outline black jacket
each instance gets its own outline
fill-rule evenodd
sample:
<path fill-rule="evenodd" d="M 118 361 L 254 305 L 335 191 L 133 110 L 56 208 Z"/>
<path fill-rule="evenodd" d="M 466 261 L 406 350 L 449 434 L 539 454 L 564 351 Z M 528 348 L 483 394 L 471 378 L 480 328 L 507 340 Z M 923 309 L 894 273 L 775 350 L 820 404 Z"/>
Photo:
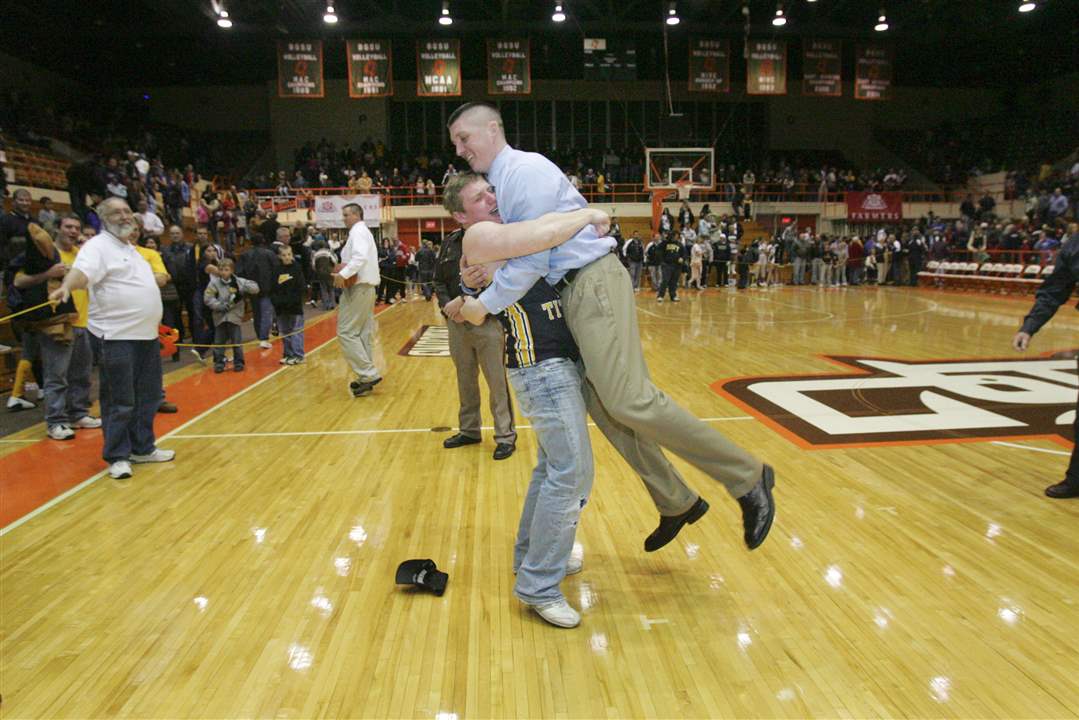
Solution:
<path fill-rule="evenodd" d="M 440 309 L 450 301 L 461 295 L 460 282 L 460 261 L 462 253 L 463 235 L 463 230 L 459 229 L 444 237 L 437 260 L 433 285 Z"/>
<path fill-rule="evenodd" d="M 273 275 L 270 296 L 272 304 L 276 313 L 282 315 L 302 315 L 306 292 L 306 281 L 301 264 L 295 258 L 291 265 L 284 265 L 278 260 L 273 269 Z M 260 283 L 260 295 L 262 287 Z"/>
<path fill-rule="evenodd" d="M 256 245 L 241 255 L 239 262 L 241 276 L 256 282 L 259 287 L 258 297 L 270 297 L 272 288 L 276 286 L 275 268 L 280 263 L 275 253 L 264 245 Z M 302 264 L 301 258 L 297 255 L 294 262 Z"/>
<path fill-rule="evenodd" d="M 1054 315 L 1061 305 L 1069 300 L 1079 277 L 1079 236 L 1072 236 L 1063 245 L 1057 255 L 1052 273 L 1042 284 L 1036 292 L 1035 304 L 1024 320 L 1020 331 L 1033 335 Z"/>

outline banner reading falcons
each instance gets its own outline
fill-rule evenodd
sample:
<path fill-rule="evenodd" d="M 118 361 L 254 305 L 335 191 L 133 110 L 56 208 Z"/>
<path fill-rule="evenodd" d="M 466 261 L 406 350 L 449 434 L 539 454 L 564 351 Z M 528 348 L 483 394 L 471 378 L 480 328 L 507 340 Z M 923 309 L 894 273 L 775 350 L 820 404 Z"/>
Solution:
<path fill-rule="evenodd" d="M 456 39 L 417 41 L 417 96 L 422 97 L 461 96 L 461 64 L 460 41 Z"/>
<path fill-rule="evenodd" d="M 381 212 L 381 196 L 376 194 L 366 194 L 350 196 L 332 195 L 315 197 L 315 219 L 317 227 L 330 228 L 345 228 L 341 209 L 347 204 L 354 203 L 359 205 L 362 209 L 365 224 L 370 228 L 376 228 L 380 226 Z"/>
<path fill-rule="evenodd" d="M 787 47 L 785 41 L 769 40 L 747 40 L 747 95 L 785 95 L 787 91 Z"/>
<path fill-rule="evenodd" d="M 367 98 L 393 96 L 392 73 L 392 50 L 390 41 L 382 40 L 350 40 L 346 42 L 349 83 L 349 95 L 353 98 Z"/>
<path fill-rule="evenodd" d="M 488 95 L 526 95 L 531 93 L 530 46 L 528 39 L 492 40 L 488 39 L 487 44 Z"/>
<path fill-rule="evenodd" d="M 323 65 L 323 50 L 321 41 L 279 41 L 277 45 L 278 77 L 278 96 L 282 98 L 324 98 Z"/>
<path fill-rule="evenodd" d="M 689 52 L 689 92 L 709 92 L 726 93 L 730 92 L 730 41 L 725 39 L 694 38 L 690 41 Z"/>
<path fill-rule="evenodd" d="M 902 220 L 902 194 L 898 192 L 855 192 L 847 191 L 846 196 L 848 222 L 857 221 L 875 221 L 896 222 Z"/>
<path fill-rule="evenodd" d="M 891 48 L 879 45 L 858 45 L 856 53 L 855 98 L 861 100 L 891 100 L 891 91 L 893 71 L 893 57 Z"/>

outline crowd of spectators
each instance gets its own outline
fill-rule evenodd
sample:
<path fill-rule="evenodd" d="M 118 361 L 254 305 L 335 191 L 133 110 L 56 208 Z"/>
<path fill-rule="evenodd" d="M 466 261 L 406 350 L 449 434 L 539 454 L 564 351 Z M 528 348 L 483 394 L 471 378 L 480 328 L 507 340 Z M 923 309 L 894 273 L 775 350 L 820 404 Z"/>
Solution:
<path fill-rule="evenodd" d="M 346 188 L 359 193 L 380 193 L 399 200 L 419 204 L 435 203 L 446 181 L 462 167 L 450 150 L 393 151 L 380 140 L 365 139 L 357 148 L 349 144 L 339 146 L 323 138 L 317 142 L 309 141 L 295 151 L 294 168 L 247 178 L 247 185 L 283 196 L 302 194 L 316 188 Z M 697 172 L 695 182 L 716 185 L 716 200 L 732 201 L 737 195 L 769 201 L 790 200 L 826 200 L 829 196 L 848 190 L 896 190 L 906 188 L 908 177 L 903 168 L 856 169 L 834 153 L 775 154 L 756 163 L 729 164 L 719 157 L 713 171 Z M 640 191 L 646 170 L 644 148 L 546 149 L 545 154 L 562 168 L 572 184 L 593 200 Z"/>

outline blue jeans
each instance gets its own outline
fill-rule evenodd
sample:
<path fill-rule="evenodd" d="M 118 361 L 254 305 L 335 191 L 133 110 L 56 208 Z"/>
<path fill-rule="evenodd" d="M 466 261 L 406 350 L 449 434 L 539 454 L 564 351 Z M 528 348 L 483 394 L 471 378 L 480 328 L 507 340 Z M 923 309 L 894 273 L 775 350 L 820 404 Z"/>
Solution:
<path fill-rule="evenodd" d="M 76 327 L 74 331 L 74 340 L 72 344 L 72 351 L 67 374 L 67 390 L 66 413 L 68 422 L 73 423 L 89 415 L 91 403 L 91 377 L 93 362 L 89 332 L 86 328 Z"/>
<path fill-rule="evenodd" d="M 104 437 L 103 459 L 109 463 L 128 459 L 131 454 L 151 454 L 155 448 L 153 421 L 161 400 L 162 386 L 162 373 L 158 340 L 104 340 L 93 336 L 92 341 L 100 347 L 101 363 L 99 369 L 100 396 Z"/>
<path fill-rule="evenodd" d="M 583 372 L 572 360 L 554 357 L 527 368 L 512 368 L 507 371 L 523 414 L 530 419 L 539 447 L 538 456 L 522 511 L 514 553 L 514 569 L 517 574 L 514 594 L 530 606 L 562 600 L 559 584 L 564 577 L 572 548 L 580 513 L 588 499 L 594 476 L 592 451 L 587 426 L 587 416 L 582 392 Z"/>
<path fill-rule="evenodd" d="M 38 379 L 45 395 L 45 424 L 50 428 L 68 422 L 67 414 L 68 372 L 74 345 L 57 341 L 47 333 L 36 330 L 25 334 L 25 344 L 33 346 L 41 360 L 44 377 Z"/>
<path fill-rule="evenodd" d="M 268 341 L 271 327 L 274 317 L 274 312 L 271 300 L 269 296 L 257 296 L 251 298 L 251 304 L 253 315 L 253 322 L 257 339 L 261 341 Z"/>
<path fill-rule="evenodd" d="M 212 315 L 210 309 L 205 305 L 204 296 L 204 288 L 194 290 L 192 300 L 192 308 L 194 315 L 191 321 L 191 330 L 193 342 L 203 346 L 196 349 L 204 358 L 210 350 L 208 346 L 213 343 L 214 330 L 212 324 Z"/>
<path fill-rule="evenodd" d="M 279 331 L 283 337 L 299 330 L 298 334 L 282 338 L 284 358 L 294 357 L 303 359 L 304 355 L 304 336 L 302 331 L 304 326 L 304 315 L 278 314 L 277 318 Z"/>

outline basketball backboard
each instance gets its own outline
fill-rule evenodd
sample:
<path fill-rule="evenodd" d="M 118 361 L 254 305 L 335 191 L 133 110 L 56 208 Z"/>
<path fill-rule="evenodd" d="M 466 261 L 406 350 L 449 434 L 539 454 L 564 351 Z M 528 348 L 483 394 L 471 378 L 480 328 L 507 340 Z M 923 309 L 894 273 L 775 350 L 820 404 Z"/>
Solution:
<path fill-rule="evenodd" d="M 645 148 L 646 162 L 645 185 L 647 190 L 677 189 L 688 185 L 690 189 L 701 190 L 715 190 L 714 152 L 713 148 Z"/>

